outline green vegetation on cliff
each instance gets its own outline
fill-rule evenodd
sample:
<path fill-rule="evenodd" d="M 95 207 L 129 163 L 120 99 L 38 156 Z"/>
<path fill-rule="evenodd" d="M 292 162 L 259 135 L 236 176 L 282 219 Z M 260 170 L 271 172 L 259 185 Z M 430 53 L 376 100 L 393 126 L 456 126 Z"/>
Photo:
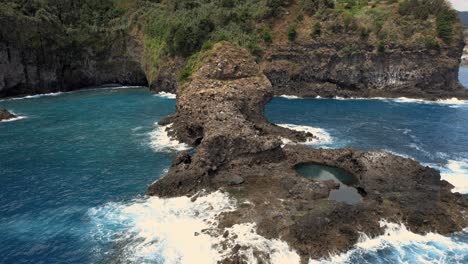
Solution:
<path fill-rule="evenodd" d="M 461 28 L 457 22 L 457 15 L 444 0 L 288 0 L 81 0 L 0 0 L 1 41 L 26 49 L 41 50 L 45 53 L 62 54 L 70 60 L 80 58 L 80 54 L 90 50 L 97 56 L 108 49 L 113 41 L 130 35 L 138 40 L 144 47 L 142 62 L 150 83 L 156 78 L 162 64 L 170 58 L 181 57 L 190 62 L 204 52 L 202 47 L 221 41 L 226 40 L 247 48 L 254 54 L 258 55 L 272 44 L 311 41 L 328 43 L 349 41 L 349 45 L 340 54 L 346 54 L 360 52 L 359 48 L 355 47 L 356 41 L 374 48 L 375 52 L 383 53 L 395 47 L 406 48 L 422 48 L 438 50 L 442 47 L 457 45 L 461 37 Z M 190 68 L 193 63 L 189 63 L 189 68 L 183 70 L 180 79 L 187 79 L 190 75 Z"/>
<path fill-rule="evenodd" d="M 177 56 L 187 57 L 191 61 L 198 56 L 204 43 L 215 43 L 219 41 L 226 40 L 247 48 L 257 56 L 272 43 L 281 44 L 283 39 L 292 42 L 309 40 L 328 43 L 348 41 L 350 46 L 345 50 L 354 50 L 351 43 L 356 43 L 355 37 L 361 43 L 375 47 L 375 51 L 382 53 L 393 48 L 439 49 L 445 46 L 457 45 L 461 35 L 461 28 L 457 24 L 456 14 L 445 0 L 432 0 L 428 1 L 418 0 L 376 0 L 372 1 L 362 0 L 226 0 L 219 1 L 202 0 L 168 0 L 154 3 L 145 15 L 144 26 L 146 49 L 151 61 L 147 68 L 151 79 L 157 75 L 159 65 L 170 57 Z M 190 70 L 184 69 L 181 79 L 186 79 L 189 75 Z M 358 53 L 361 51 L 357 48 L 353 53 Z"/>

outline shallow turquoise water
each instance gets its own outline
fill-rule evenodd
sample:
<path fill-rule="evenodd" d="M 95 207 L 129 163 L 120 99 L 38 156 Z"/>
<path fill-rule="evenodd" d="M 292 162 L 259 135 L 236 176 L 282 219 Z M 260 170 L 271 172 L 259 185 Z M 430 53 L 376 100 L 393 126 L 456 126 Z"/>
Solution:
<path fill-rule="evenodd" d="M 352 186 L 358 183 L 357 179 L 352 175 L 345 171 L 335 167 L 331 167 L 318 164 L 310 163 L 304 163 L 306 164 L 301 164 L 296 167 L 296 171 L 301 175 L 307 178 L 312 179 L 318 181 L 327 181 L 331 180 L 339 184 L 339 188 L 331 191 L 329 195 L 329 199 L 345 203 L 352 205 L 360 203 L 362 200 L 361 194 L 359 194 L 358 189 Z"/>
<path fill-rule="evenodd" d="M 181 252 L 194 246 L 204 245 L 209 242 L 193 235 L 203 226 L 201 217 L 212 217 L 206 208 L 225 209 L 227 203 L 221 196 L 213 196 L 216 202 L 202 201 L 193 205 L 186 197 L 169 200 L 143 198 L 148 185 L 159 177 L 169 165 L 174 153 L 154 146 L 169 144 L 164 138 L 152 137 L 150 133 L 157 130 L 154 123 L 174 111 L 175 100 L 152 95 L 144 88 L 131 89 L 114 89 L 86 91 L 18 100 L 0 100 L 0 107 L 5 107 L 27 118 L 0 124 L 0 263 L 90 263 L 115 262 L 115 258 L 133 263 L 185 263 L 195 255 L 205 255 L 205 251 Z M 276 97 L 267 107 L 266 114 L 272 122 L 314 128 L 322 140 L 313 144 L 332 148 L 350 146 L 366 149 L 385 149 L 442 169 L 446 178 L 462 190 L 466 190 L 468 170 L 468 105 L 464 103 L 457 104 L 412 102 L 389 100 L 291 100 Z M 468 263 L 468 234 L 463 233 L 447 238 L 439 236 L 417 236 L 400 226 L 389 233 L 388 239 L 371 240 L 375 248 L 365 243 L 345 256 L 337 256 L 335 263 L 392 263 L 399 262 L 418 263 L 421 259 L 431 262 L 442 259 L 442 263 Z"/>

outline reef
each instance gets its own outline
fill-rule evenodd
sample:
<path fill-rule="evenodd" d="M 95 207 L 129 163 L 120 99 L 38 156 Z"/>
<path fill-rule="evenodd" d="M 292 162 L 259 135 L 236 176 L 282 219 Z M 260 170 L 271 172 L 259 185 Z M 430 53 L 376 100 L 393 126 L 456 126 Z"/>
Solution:
<path fill-rule="evenodd" d="M 227 42 L 221 42 L 204 55 L 198 68 L 190 81 L 179 87 L 176 113 L 163 120 L 161 124 L 173 123 L 169 133 L 173 137 L 194 147 L 194 151 L 178 153 L 167 174 L 149 187 L 148 194 L 162 197 L 191 196 L 195 199 L 204 192 L 225 191 L 239 202 L 237 210 L 219 215 L 219 225 L 213 230 L 203 230 L 222 238 L 227 254 L 222 263 L 242 263 L 245 259 L 235 242 L 235 237 L 223 231 L 236 224 L 255 223 L 259 234 L 270 239 L 281 239 L 299 254 L 303 263 L 307 263 L 308 259 L 326 257 L 331 252 L 342 252 L 351 248 L 358 240 L 359 234 L 378 235 L 384 233 L 378 222 L 383 219 L 406 224 L 412 231 L 417 233 L 436 232 L 447 234 L 461 230 L 468 226 L 467 212 L 468 204 L 467 196 L 451 192 L 453 186 L 442 180 L 439 171 L 423 166 L 413 160 L 380 151 L 362 151 L 354 149 L 319 149 L 298 144 L 314 136 L 276 126 L 268 122 L 263 115 L 263 108 L 274 94 L 272 85 L 248 51 Z M 318 181 L 300 176 L 295 170 L 296 166 L 305 163 L 321 164 L 342 169 L 355 177 L 358 183 L 353 186 L 363 196 L 360 203 L 352 205 L 328 199 L 329 193 L 338 187 L 336 183 L 329 181 Z M 268 263 L 268 252 L 256 252 L 256 258 Z M 284 145 L 282 139 L 289 139 L 293 144 Z"/>

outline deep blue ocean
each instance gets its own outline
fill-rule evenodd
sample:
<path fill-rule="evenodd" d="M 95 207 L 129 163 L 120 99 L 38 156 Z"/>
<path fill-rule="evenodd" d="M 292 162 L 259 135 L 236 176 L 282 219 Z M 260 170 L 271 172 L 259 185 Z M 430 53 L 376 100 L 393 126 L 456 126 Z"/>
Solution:
<path fill-rule="evenodd" d="M 92 90 L 15 99 L 0 100 L 0 108 L 4 107 L 24 118 L 0 124 L 0 263 L 216 263 L 217 252 L 213 252 L 212 245 L 217 242 L 207 236 L 194 236 L 194 232 L 200 231 L 221 211 L 232 210 L 232 201 L 218 192 L 194 203 L 185 197 L 165 200 L 144 197 L 147 186 L 164 174 L 177 150 L 186 147 L 168 138 L 156 122 L 175 110 L 175 100 L 167 95 L 159 96 L 151 94 L 144 88 Z M 267 106 L 266 114 L 271 122 L 296 129 L 311 131 L 320 137 L 311 145 L 329 148 L 350 147 L 365 149 L 382 149 L 417 160 L 441 170 L 443 178 L 455 185 L 457 191 L 468 192 L 468 102 L 452 100 L 436 102 L 403 99 L 387 100 L 298 99 L 276 98 Z M 433 233 L 423 236 L 414 234 L 398 223 L 388 223 L 383 220 L 381 224 L 387 228 L 386 236 L 369 238 L 364 235 L 354 250 L 320 262 L 347 263 L 468 263 L 468 233 L 463 232 L 447 238 Z M 255 241 L 278 253 L 271 260 L 276 263 L 290 263 L 295 257 L 294 252 L 290 252 L 277 242 L 255 237 Z M 468 68 L 462 68 L 460 79 L 468 88 Z M 251 232 L 246 232 L 244 243 L 249 238 L 253 240 Z M 239 234 L 250 229 L 238 227 Z"/>

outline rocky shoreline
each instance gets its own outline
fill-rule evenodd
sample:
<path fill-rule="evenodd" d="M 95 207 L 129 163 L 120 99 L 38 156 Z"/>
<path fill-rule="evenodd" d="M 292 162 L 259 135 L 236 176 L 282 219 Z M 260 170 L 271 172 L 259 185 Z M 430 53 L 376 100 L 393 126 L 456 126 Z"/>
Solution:
<path fill-rule="evenodd" d="M 263 115 L 263 108 L 275 93 L 270 82 L 252 56 L 245 50 L 229 43 L 223 42 L 218 44 L 201 59 L 201 66 L 193 75 L 191 81 L 178 88 L 177 110 L 175 114 L 166 118 L 161 124 L 173 124 L 168 134 L 196 148 L 194 152 L 181 152 L 176 156 L 168 173 L 149 187 L 148 194 L 162 197 L 193 196 L 194 200 L 204 190 L 208 192 L 222 190 L 237 200 L 239 205 L 237 210 L 219 215 L 219 225 L 211 230 L 202 231 L 222 238 L 226 254 L 223 263 L 244 263 L 245 259 L 234 235 L 226 233 L 225 229 L 237 224 L 254 223 L 259 234 L 269 239 L 282 239 L 301 256 L 301 263 L 307 263 L 309 258 L 327 257 L 330 252 L 342 252 L 351 248 L 357 241 L 361 232 L 371 235 L 383 234 L 380 219 L 405 223 L 413 232 L 424 233 L 431 231 L 447 234 L 461 230 L 468 226 L 468 196 L 450 192 L 453 186 L 441 180 L 439 171 L 422 166 L 413 160 L 378 151 L 365 152 L 353 149 L 318 149 L 296 144 L 283 145 L 282 138 L 295 142 L 302 142 L 313 135 L 290 130 L 269 123 Z M 329 181 L 321 182 L 301 177 L 294 168 L 303 163 L 316 163 L 340 168 L 353 175 L 358 182 L 355 186 L 363 197 L 361 203 L 350 205 L 328 199 L 329 193 L 337 187 L 336 183 Z M 255 257 L 262 262 L 269 262 L 268 252 L 254 251 Z"/>

